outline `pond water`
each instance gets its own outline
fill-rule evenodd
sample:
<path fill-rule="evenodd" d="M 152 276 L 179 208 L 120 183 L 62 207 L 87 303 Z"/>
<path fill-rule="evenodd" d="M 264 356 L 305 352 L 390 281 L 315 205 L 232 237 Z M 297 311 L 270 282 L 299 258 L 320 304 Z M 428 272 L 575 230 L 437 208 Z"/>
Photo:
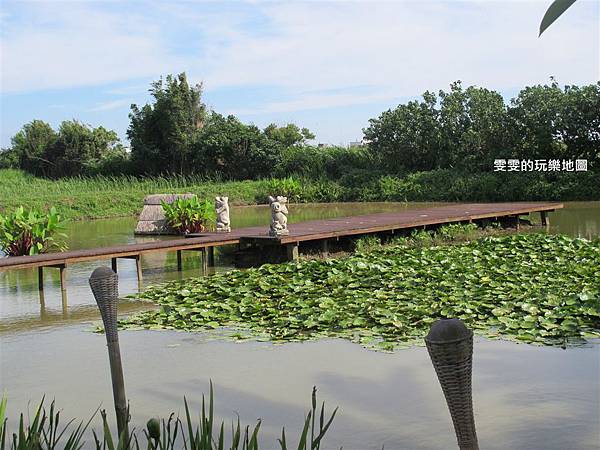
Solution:
<path fill-rule="evenodd" d="M 275 448 L 275 437 L 285 423 L 288 436 L 300 431 L 304 413 L 308 408 L 311 387 L 317 384 L 321 398 L 330 406 L 341 406 L 328 439 L 326 448 L 370 449 L 434 449 L 454 448 L 455 440 L 447 408 L 424 347 L 417 347 L 388 354 L 373 352 L 346 341 L 330 340 L 280 345 L 258 342 L 235 343 L 219 340 L 206 333 L 129 331 L 120 333 L 127 391 L 131 402 L 132 420 L 139 428 L 150 416 L 182 411 L 184 394 L 196 402 L 201 392 L 207 392 L 209 378 L 215 382 L 217 415 L 229 421 L 237 412 L 247 424 L 261 417 L 264 449 Z M 47 269 L 43 298 L 38 291 L 35 270 L 0 272 L 0 390 L 7 390 L 10 415 L 25 410 L 29 401 L 36 402 L 43 396 L 56 399 L 64 418 L 87 418 L 101 402 L 112 413 L 112 397 L 104 336 L 89 332 L 100 318 L 88 285 L 89 274 L 102 262 L 76 264 L 68 268 L 68 293 L 62 298 L 57 273 Z M 600 437 L 600 344 L 594 343 L 582 348 L 559 349 L 476 339 L 474 363 L 474 402 L 481 449 L 597 449 Z M 70 223 L 68 231 L 70 249 L 138 242 L 156 238 L 132 237 L 135 217 Z M 600 237 L 600 202 L 567 203 L 563 209 L 550 214 L 551 231 L 589 238 Z M 290 222 L 430 206 L 435 204 L 377 204 L 291 205 Z M 143 257 L 144 286 L 201 273 L 197 256 L 184 254 L 184 272 L 177 272 L 174 252 Z M 233 226 L 269 225 L 269 212 L 266 206 L 232 208 Z M 134 261 L 120 260 L 119 265 L 119 285 L 121 296 L 138 291 Z M 119 313 L 126 314 L 149 306 L 125 299 L 119 304 Z M 216 253 L 217 271 L 230 269 Z"/>

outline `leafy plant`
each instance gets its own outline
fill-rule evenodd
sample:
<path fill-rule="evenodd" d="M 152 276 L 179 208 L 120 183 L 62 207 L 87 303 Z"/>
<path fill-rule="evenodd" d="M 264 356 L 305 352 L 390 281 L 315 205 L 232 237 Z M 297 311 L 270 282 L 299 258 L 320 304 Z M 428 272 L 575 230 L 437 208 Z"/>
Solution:
<path fill-rule="evenodd" d="M 182 234 L 203 232 L 214 224 L 216 217 L 214 206 L 208 199 L 201 201 L 195 196 L 188 198 L 179 197 L 170 204 L 163 201 L 161 203 L 167 222 L 173 229 Z"/>
<path fill-rule="evenodd" d="M 277 179 L 273 179 L 269 180 L 269 184 L 268 188 L 271 195 L 282 195 L 287 197 L 290 202 L 299 202 L 302 198 L 302 183 L 298 180 L 292 177 L 287 177 L 285 178 Z"/>
<path fill-rule="evenodd" d="M 26 211 L 23 206 L 19 206 L 16 210 L 11 213 L 4 215 L 0 214 L 0 249 L 9 256 L 35 255 L 48 252 L 52 250 L 57 250 L 61 251 L 67 248 L 64 242 L 55 240 L 55 237 L 66 237 L 66 235 L 60 232 L 63 228 L 59 215 L 54 207 L 46 214 L 40 212 L 34 209 Z"/>
<path fill-rule="evenodd" d="M 77 427 L 68 434 L 65 434 L 70 428 L 74 420 L 67 422 L 61 429 L 59 425 L 60 421 L 60 412 L 55 409 L 55 401 L 51 403 L 49 413 L 44 407 L 44 399 L 43 397 L 30 424 L 25 425 L 24 414 L 20 414 L 18 432 L 8 437 L 9 450 L 53 450 L 59 447 L 64 450 L 80 450 L 84 445 L 83 437 L 97 411 L 91 416 L 87 423 L 80 422 Z M 0 437 L 0 450 L 5 450 L 7 433 L 7 420 L 5 416 L 7 401 L 4 395 L 0 404 L 0 418 L 1 422 Z"/>
<path fill-rule="evenodd" d="M 539 32 L 539 36 L 555 21 L 577 0 L 554 0 L 546 12 L 540 24 Z"/>
<path fill-rule="evenodd" d="M 219 273 L 213 276 L 168 283 L 148 289 L 138 296 L 162 305 L 160 310 L 141 313 L 120 322 L 126 328 L 202 330 L 224 327 L 234 330 L 249 330 L 250 335 L 239 333 L 233 336 L 241 339 L 256 336 L 277 341 L 306 340 L 325 336 L 346 338 L 369 347 L 390 350 L 402 344 L 421 343 L 432 322 L 441 317 L 458 317 L 480 334 L 546 345 L 581 344 L 586 338 L 600 335 L 600 240 L 590 241 L 558 235 L 520 234 L 485 238 L 455 245 L 421 246 L 395 245 L 340 259 L 314 260 Z"/>

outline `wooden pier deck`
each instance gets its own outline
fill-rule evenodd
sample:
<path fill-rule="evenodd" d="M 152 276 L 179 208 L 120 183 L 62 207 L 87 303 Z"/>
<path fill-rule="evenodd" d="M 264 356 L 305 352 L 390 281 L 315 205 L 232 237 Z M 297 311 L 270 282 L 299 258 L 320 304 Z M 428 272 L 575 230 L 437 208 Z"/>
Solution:
<path fill-rule="evenodd" d="M 111 260 L 113 269 L 117 270 L 117 258 L 136 259 L 139 281 L 142 277 L 141 260 L 142 255 L 156 252 L 177 251 L 178 269 L 181 270 L 181 252 L 188 250 L 201 251 L 203 266 L 214 265 L 214 247 L 244 243 L 285 246 L 288 250 L 288 258 L 297 259 L 299 243 L 309 241 L 322 241 L 326 246 L 327 240 L 344 237 L 426 227 L 435 225 L 464 222 L 477 222 L 483 220 L 495 220 L 538 212 L 541 214 L 542 224 L 547 226 L 547 213 L 563 207 L 562 203 L 532 202 L 514 202 L 512 203 L 485 203 L 453 204 L 445 206 L 366 215 L 307 221 L 289 225 L 289 235 L 277 237 L 268 236 L 268 227 L 251 227 L 236 229 L 229 233 L 206 233 L 197 236 L 141 243 L 62 252 L 39 255 L 0 258 L 0 271 L 17 269 L 38 268 L 40 285 L 43 290 L 43 267 L 59 268 L 61 275 L 61 287 L 65 289 L 65 274 L 67 266 L 74 263 L 99 260 Z"/>

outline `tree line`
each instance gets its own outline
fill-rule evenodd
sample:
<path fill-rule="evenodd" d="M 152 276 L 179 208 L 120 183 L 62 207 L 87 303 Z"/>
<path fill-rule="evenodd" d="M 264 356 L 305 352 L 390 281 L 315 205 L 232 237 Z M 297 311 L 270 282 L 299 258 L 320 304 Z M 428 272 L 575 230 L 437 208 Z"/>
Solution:
<path fill-rule="evenodd" d="M 451 84 L 449 91 L 425 92 L 420 99 L 401 104 L 372 119 L 363 131 L 365 145 L 359 148 L 328 147 L 322 148 L 308 144 L 315 137 L 308 129 L 292 124 L 282 126 L 270 125 L 263 129 L 208 109 L 202 101 L 202 85 L 190 85 L 183 74 L 162 78 L 151 85 L 152 103 L 141 106 L 132 105 L 127 135 L 132 148 L 127 152 L 115 132 L 100 127 L 94 128 L 76 121 L 64 121 L 57 131 L 41 120 L 35 120 L 25 125 L 12 139 L 12 146 L 0 153 L 0 167 L 16 167 L 36 175 L 54 178 L 78 175 L 122 175 L 197 174 L 225 179 L 255 179 L 276 176 L 298 175 L 313 178 L 363 177 L 375 174 L 401 175 L 414 172 L 441 169 L 475 172 L 493 172 L 495 159 L 587 159 L 590 170 L 600 166 L 600 84 L 560 87 L 554 80 L 548 85 L 538 85 L 524 88 L 507 104 L 498 92 L 480 87 L 463 87 L 460 81 Z"/>

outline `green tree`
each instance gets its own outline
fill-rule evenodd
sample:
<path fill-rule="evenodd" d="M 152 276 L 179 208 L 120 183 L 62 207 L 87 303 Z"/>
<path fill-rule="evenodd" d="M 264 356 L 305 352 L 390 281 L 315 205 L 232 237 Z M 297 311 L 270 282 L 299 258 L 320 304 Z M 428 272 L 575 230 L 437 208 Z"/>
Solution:
<path fill-rule="evenodd" d="M 185 72 L 175 76 L 170 75 L 153 83 L 150 92 L 154 100 L 153 104 L 147 104 L 140 108 L 136 104 L 131 105 L 130 122 L 127 134 L 131 142 L 131 153 L 133 162 L 142 173 L 155 174 L 167 172 L 176 173 L 188 173 L 194 171 L 192 164 L 192 145 L 196 140 L 198 132 L 206 121 L 206 106 L 201 102 L 202 85 L 189 86 Z"/>
<path fill-rule="evenodd" d="M 436 107 L 437 99 L 435 95 L 430 92 L 424 92 L 422 101 L 411 101 L 384 112 L 377 118 L 369 120 L 369 127 L 363 130 L 364 138 L 369 142 L 369 146 L 380 165 L 393 172 L 405 170 L 431 170 L 437 166 L 440 143 L 440 137 L 439 112 Z"/>
<path fill-rule="evenodd" d="M 540 159 L 587 159 L 591 162 L 598 161 L 600 149 L 600 83 L 580 87 L 567 85 L 563 90 L 554 79 L 550 85 L 538 85 L 524 88 L 511 102 L 510 115 L 518 136 L 518 156 L 523 158 Z"/>
<path fill-rule="evenodd" d="M 465 90 L 459 81 L 451 84 L 449 92 L 439 91 L 440 105 L 439 124 L 441 137 L 438 158 L 438 167 L 452 167 L 473 170 L 486 171 L 493 167 L 493 159 L 498 158 L 507 158 L 510 154 L 512 145 L 508 119 L 507 108 L 502 97 L 499 93 L 483 88 L 470 86 Z"/>
<path fill-rule="evenodd" d="M 45 176 L 49 175 L 53 162 L 47 159 L 47 150 L 59 139 L 57 134 L 48 123 L 40 120 L 33 120 L 32 122 L 25 124 L 19 132 L 11 138 L 12 150 L 18 157 L 20 168 L 34 174 Z"/>
<path fill-rule="evenodd" d="M 271 139 L 256 126 L 243 124 L 236 117 L 231 115 L 226 117 L 213 111 L 207 120 L 205 125 L 197 135 L 193 146 L 194 162 L 193 166 L 209 175 L 218 174 L 230 179 L 253 179 L 270 176 L 280 157 L 282 146 L 279 142 Z"/>
<path fill-rule="evenodd" d="M 48 147 L 45 153 L 46 158 L 52 162 L 49 175 L 56 177 L 69 176 L 93 173 L 103 160 L 112 156 L 116 153 L 124 154 L 124 151 L 116 132 L 100 127 L 94 128 L 75 120 L 62 122 L 59 128 L 58 137 L 54 143 Z"/>
<path fill-rule="evenodd" d="M 274 140 L 286 147 L 290 147 L 296 145 L 305 145 L 310 140 L 314 139 L 315 135 L 306 128 L 300 128 L 296 125 L 291 123 L 281 127 L 277 127 L 277 125 L 273 124 L 268 125 L 264 130 L 264 132 L 269 138 Z"/>

